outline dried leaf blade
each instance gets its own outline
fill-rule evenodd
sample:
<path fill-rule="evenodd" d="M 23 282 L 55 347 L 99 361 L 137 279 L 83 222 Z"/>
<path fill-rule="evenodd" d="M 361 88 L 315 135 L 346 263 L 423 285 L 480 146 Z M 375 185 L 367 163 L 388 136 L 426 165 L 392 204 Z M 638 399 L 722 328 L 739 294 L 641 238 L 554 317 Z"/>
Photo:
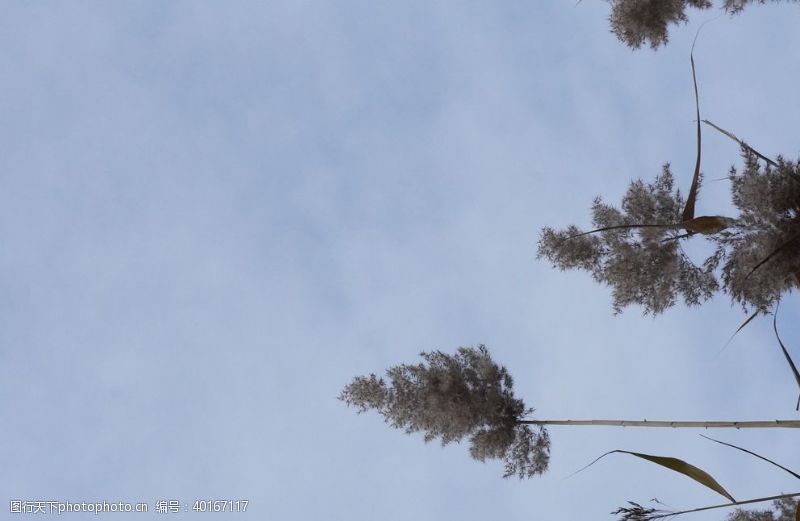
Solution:
<path fill-rule="evenodd" d="M 781 348 L 785 358 L 794 376 L 799 388 L 800 388 L 800 373 L 797 368 L 793 360 L 787 350 L 779 335 L 777 328 L 777 313 L 778 309 L 776 305 L 775 313 L 773 315 L 773 327 L 776 337 Z M 798 404 L 795 410 L 800 409 L 800 397 L 798 400 Z"/>
<path fill-rule="evenodd" d="M 682 460 L 676 458 L 659 456 L 652 455 L 618 449 L 605 453 L 586 466 L 576 472 L 580 472 L 593 465 L 601 459 L 610 454 L 617 453 L 628 454 L 649 461 L 684 475 L 718 493 L 727 499 L 732 502 L 736 501 L 713 477 L 701 469 Z"/>

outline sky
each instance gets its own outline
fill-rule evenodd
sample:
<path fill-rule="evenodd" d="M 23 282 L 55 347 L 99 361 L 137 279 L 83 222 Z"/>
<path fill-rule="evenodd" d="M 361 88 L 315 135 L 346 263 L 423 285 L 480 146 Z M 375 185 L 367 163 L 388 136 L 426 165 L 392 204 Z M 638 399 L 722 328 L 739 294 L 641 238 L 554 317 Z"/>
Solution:
<path fill-rule="evenodd" d="M 352 377 L 415 361 L 419 352 L 485 344 L 515 378 L 515 390 L 540 420 L 600 418 L 690 420 L 795 419 L 796 388 L 766 318 L 754 322 L 719 352 L 746 316 L 722 294 L 700 308 L 676 307 L 653 319 L 633 307 L 614 317 L 608 291 L 582 272 L 560 272 L 535 257 L 541 227 L 588 226 L 590 203 L 597 194 L 615 203 L 632 179 L 652 180 L 669 161 L 679 185 L 688 188 L 694 164 L 694 111 L 689 51 L 697 27 L 717 12 L 693 12 L 689 24 L 673 29 L 667 48 L 632 51 L 609 34 L 606 1 L 405 2 L 5 1 L 0 23 L 0 409 L 3 418 L 0 481 L 4 501 L 146 502 L 151 513 L 108 513 L 97 519 L 201 518 L 194 501 L 248 500 L 246 513 L 213 513 L 214 519 L 347 520 L 614 519 L 608 513 L 629 500 L 681 509 L 725 502 L 721 497 L 676 473 L 624 455 L 612 455 L 577 475 L 571 474 L 607 450 L 620 449 L 678 457 L 707 470 L 738 499 L 799 491 L 790 476 L 760 461 L 698 437 L 698 431 L 553 426 L 549 473 L 529 480 L 502 479 L 502 463 L 471 461 L 465 444 L 442 446 L 389 428 L 376 413 L 358 415 L 335 398 Z M 695 48 L 702 116 L 734 132 L 767 155 L 797 158 L 796 121 L 800 8 L 767 4 L 705 25 Z M 698 215 L 730 213 L 727 169 L 741 162 L 734 142 L 706 131 Z M 773 429 L 711 433 L 798 469 L 797 433 Z M 782 304 L 781 332 L 789 348 L 800 345 L 796 296 Z M 177 500 L 190 511 L 156 515 L 155 502 Z M 720 511 L 692 516 L 698 521 L 725 518 Z"/>

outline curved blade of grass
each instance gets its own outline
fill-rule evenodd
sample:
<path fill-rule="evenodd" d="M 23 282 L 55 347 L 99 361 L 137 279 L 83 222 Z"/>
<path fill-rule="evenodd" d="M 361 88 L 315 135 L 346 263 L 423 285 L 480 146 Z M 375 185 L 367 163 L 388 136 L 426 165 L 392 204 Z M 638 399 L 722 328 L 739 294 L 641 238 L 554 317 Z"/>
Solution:
<path fill-rule="evenodd" d="M 719 352 L 717 356 L 723 352 L 728 346 L 736 335 L 750 323 L 760 312 L 760 310 L 756 310 L 753 314 L 748 317 L 737 329 L 730 337 L 723 347 Z"/>
<path fill-rule="evenodd" d="M 800 475 L 785 467 L 765 457 L 751 451 L 735 445 L 718 440 L 702 434 L 700 436 L 711 441 L 736 449 L 754 456 L 767 462 L 787 472 L 796 478 L 800 480 Z"/>
<path fill-rule="evenodd" d="M 779 335 L 777 328 L 777 315 L 778 307 L 776 304 L 776 309 L 773 315 L 773 326 L 775 334 L 780 346 L 793 374 L 798 385 L 800 388 L 800 373 L 782 341 Z M 797 403 L 796 410 L 800 410 L 800 396 Z"/>
<path fill-rule="evenodd" d="M 708 120 L 703 119 L 702 122 L 710 126 L 731 139 L 735 141 L 741 146 L 749 150 L 758 157 L 762 159 L 769 164 L 775 167 L 778 166 L 776 162 L 762 154 L 730 132 L 725 130 Z"/>
<path fill-rule="evenodd" d="M 613 450 L 602 455 L 583 468 L 573 473 L 573 475 L 584 470 L 609 454 L 618 453 L 628 454 L 657 464 L 684 475 L 713 490 L 732 502 L 736 501 L 713 477 L 704 471 L 682 460 L 676 458 L 657 456 L 622 450 Z"/>
<path fill-rule="evenodd" d="M 690 55 L 690 59 L 695 98 L 696 112 L 696 147 L 697 145 L 695 167 L 691 185 L 681 219 L 681 221 L 688 221 L 694 218 L 695 204 L 700 182 L 701 148 L 701 129 L 699 107 L 699 96 L 696 77 L 695 62 L 694 64 L 693 53 L 699 30 L 693 43 Z"/>

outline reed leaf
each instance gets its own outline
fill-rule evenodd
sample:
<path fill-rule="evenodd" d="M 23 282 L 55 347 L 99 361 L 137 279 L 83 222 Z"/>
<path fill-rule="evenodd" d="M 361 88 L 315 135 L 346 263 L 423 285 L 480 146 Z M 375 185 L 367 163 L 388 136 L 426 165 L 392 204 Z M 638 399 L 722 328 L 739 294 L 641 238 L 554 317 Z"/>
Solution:
<path fill-rule="evenodd" d="M 733 448 L 754 456 L 767 462 L 787 472 L 796 478 L 800 480 L 800 475 L 789 469 L 767 458 L 756 453 L 738 446 L 718 440 L 702 434 L 700 436 L 711 441 Z"/>
<path fill-rule="evenodd" d="M 690 60 L 691 66 L 696 108 L 696 159 L 694 172 L 690 189 L 682 215 L 681 219 L 684 223 L 694 218 L 695 204 L 700 182 L 701 148 L 701 131 L 699 107 L 699 98 L 693 54 L 694 48 L 699 30 L 697 34 L 690 53 Z"/>
<path fill-rule="evenodd" d="M 789 365 L 792 372 L 799 387 L 800 387 L 800 373 L 797 368 L 793 360 L 789 354 L 779 335 L 777 328 L 777 316 L 778 306 L 776 306 L 776 309 L 773 315 L 773 327 L 776 337 L 784 355 L 786 360 Z M 800 410 L 800 395 L 796 406 L 796 410 Z"/>
<path fill-rule="evenodd" d="M 719 352 L 718 355 L 722 353 L 728 346 L 737 334 L 749 324 L 752 320 L 757 317 L 762 310 L 757 310 L 747 318 L 737 329 L 730 337 L 723 347 Z"/>
<path fill-rule="evenodd" d="M 713 477 L 704 471 L 682 460 L 675 458 L 651 455 L 618 449 L 606 453 L 602 455 L 585 467 L 576 472 L 580 472 L 584 470 L 609 454 L 617 453 L 628 454 L 646 460 L 682 474 L 694 480 L 721 495 L 732 502 L 736 501 Z"/>
<path fill-rule="evenodd" d="M 745 148 L 766 162 L 776 168 L 778 165 L 775 161 L 762 154 L 745 142 L 737 137 L 732 133 L 728 131 L 723 129 L 712 122 L 705 119 L 701 121 L 710 126 L 719 132 L 723 134 L 733 140 L 737 142 L 741 147 Z"/>

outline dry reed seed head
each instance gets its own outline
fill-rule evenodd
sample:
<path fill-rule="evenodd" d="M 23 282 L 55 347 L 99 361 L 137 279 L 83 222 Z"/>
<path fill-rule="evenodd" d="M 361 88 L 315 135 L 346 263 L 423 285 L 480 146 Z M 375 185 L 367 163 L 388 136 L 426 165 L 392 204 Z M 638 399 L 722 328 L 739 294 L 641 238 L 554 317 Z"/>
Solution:
<path fill-rule="evenodd" d="M 622 41 L 632 48 L 640 48 L 646 41 L 653 50 L 668 42 L 668 25 L 673 24 L 685 23 L 688 19 L 685 13 L 687 6 L 703 9 L 711 8 L 712 3 L 708 0 L 609 0 L 611 4 L 611 13 L 609 19 L 612 32 Z"/>
<path fill-rule="evenodd" d="M 519 425 L 518 421 L 533 410 L 526 409 L 524 403 L 513 396 L 513 380 L 505 368 L 495 363 L 484 344 L 477 347 L 462 347 L 453 355 L 437 351 L 420 354 L 424 362 L 413 365 L 405 364 L 391 367 L 386 371 L 388 384 L 374 375 L 357 377 L 345 387 L 339 398 L 362 412 L 373 408 L 393 427 L 403 429 L 408 433 L 423 432 L 426 443 L 439 438 L 443 445 L 468 437 L 470 441 L 470 455 L 477 460 L 505 459 L 506 476 L 515 474 L 522 478 L 542 473 L 546 470 L 549 459 L 549 439 L 543 427 L 535 431 L 526 425 Z"/>
<path fill-rule="evenodd" d="M 668 513 L 664 511 L 651 508 L 646 508 L 639 504 L 631 501 L 629 501 L 627 507 L 621 507 L 610 513 L 613 515 L 618 515 L 620 521 L 648 521 L 662 517 Z"/>
<path fill-rule="evenodd" d="M 765 313 L 777 303 L 783 294 L 792 290 L 797 284 L 795 277 L 800 246 L 794 244 L 754 271 L 753 269 L 768 255 L 783 244 L 784 235 L 779 232 L 762 231 L 761 233 L 748 233 L 732 239 L 729 245 L 730 249 L 722 269 L 722 277 L 724 288 L 734 302 L 739 303 L 745 311 L 760 310 Z"/>
<path fill-rule="evenodd" d="M 338 398 L 346 403 L 347 405 L 356 407 L 359 413 L 372 409 L 382 410 L 386 405 L 390 399 L 390 391 L 386 386 L 384 381 L 372 373 L 369 377 L 359 376 L 354 379 L 342 392 Z"/>
<path fill-rule="evenodd" d="M 766 311 L 776 303 L 782 295 L 797 286 L 796 274 L 800 268 L 800 164 L 778 157 L 778 167 L 762 166 L 750 151 L 743 149 L 744 165 L 740 173 L 735 169 L 731 170 L 732 201 L 740 212 L 735 233 L 722 233 L 714 238 L 720 248 L 724 250 L 722 276 L 724 290 L 746 310 L 751 308 Z M 768 261 L 759 266 L 768 257 Z"/>
<path fill-rule="evenodd" d="M 777 521 L 796 521 L 796 516 L 800 505 L 797 498 L 782 498 L 773 502 L 773 507 L 777 514 Z"/>
<path fill-rule="evenodd" d="M 729 514 L 726 521 L 796 521 L 795 517 L 798 506 L 798 501 L 794 498 L 783 498 L 773 502 L 772 510 L 749 510 L 737 509 Z"/>
<path fill-rule="evenodd" d="M 709 9 L 713 3 L 709 0 L 608 0 L 611 5 L 611 13 L 609 19 L 611 30 L 619 40 L 636 50 L 646 43 L 653 49 L 668 43 L 668 31 L 670 25 L 678 25 L 689 21 L 685 10 L 690 6 L 699 9 Z M 754 0 L 725 0 L 722 4 L 722 8 L 729 14 L 737 14 Z M 756 0 L 760 4 L 764 4 L 766 0 Z"/>
<path fill-rule="evenodd" d="M 727 521 L 777 521 L 772 511 L 768 510 L 751 510 L 737 509 L 728 515 Z"/>
<path fill-rule="evenodd" d="M 544 257 L 552 261 L 554 265 L 562 270 L 569 269 L 582 269 L 593 273 L 600 268 L 600 261 L 604 253 L 601 238 L 595 235 L 586 235 L 574 237 L 581 232 L 574 226 L 569 226 L 565 231 L 557 232 L 548 227 L 544 228 L 541 233 L 537 258 Z"/>
<path fill-rule="evenodd" d="M 547 259 L 560 269 L 582 269 L 589 272 L 595 280 L 612 287 L 612 306 L 616 314 L 630 304 L 642 305 L 645 314 L 658 314 L 675 304 L 679 295 L 687 305 L 696 305 L 710 298 L 718 288 L 713 266 L 695 266 L 675 241 L 662 242 L 674 226 L 619 229 L 575 237 L 580 231 L 573 225 L 562 231 L 555 231 L 550 228 L 543 229 L 540 237 L 538 255 Z M 653 183 L 633 180 L 622 200 L 621 209 L 610 206 L 597 197 L 592 206 L 592 221 L 596 228 L 637 224 L 659 224 L 668 225 L 678 223 L 684 204 L 682 196 L 674 187 L 673 177 L 667 163 Z"/>
<path fill-rule="evenodd" d="M 515 437 L 513 442 L 506 452 L 505 457 L 505 469 L 504 478 L 516 475 L 521 479 L 528 478 L 544 473 L 547 469 L 549 464 L 550 440 L 548 432 L 541 425 L 534 430 L 529 425 L 518 425 L 515 430 Z"/>
<path fill-rule="evenodd" d="M 730 174 L 733 202 L 739 209 L 744 219 L 752 219 L 754 223 L 761 221 L 773 222 L 777 219 L 781 221 L 790 221 L 800 216 L 800 175 L 797 162 L 788 161 L 779 156 L 777 160 L 778 167 L 767 166 L 762 167 L 756 156 L 746 149 L 743 150 L 744 166 L 740 174 L 733 168 Z"/>
<path fill-rule="evenodd" d="M 685 203 L 679 192 L 674 190 L 674 178 L 670 169 L 670 165 L 667 163 L 662 166 L 661 174 L 656 176 L 655 180 L 651 183 L 646 183 L 639 179 L 632 182 L 623 198 L 621 203 L 622 209 L 627 218 L 638 223 L 679 223 L 681 213 Z M 698 188 L 701 181 L 701 177 L 698 181 Z"/>
<path fill-rule="evenodd" d="M 735 219 L 718 216 L 701 216 L 679 226 L 703 233 L 717 248 L 701 265 L 695 265 L 676 241 L 662 241 L 676 226 L 618 229 L 574 237 L 581 231 L 572 225 L 562 232 L 545 227 L 540 237 L 538 256 L 549 260 L 560 269 L 584 269 L 597 281 L 612 287 L 612 307 L 617 314 L 627 305 L 636 304 L 643 306 L 645 314 L 662 312 L 676 303 L 680 296 L 687 305 L 699 304 L 710 298 L 720 287 L 749 314 L 756 309 L 766 314 L 782 296 L 800 285 L 800 163 L 778 157 L 776 167 L 762 164 L 754 153 L 743 146 L 744 164 L 740 171 L 731 168 L 732 201 L 740 213 Z M 597 198 L 592 205 L 592 220 L 596 228 L 636 224 L 677 224 L 684 201 L 678 191 L 673 189 L 673 180 L 667 164 L 651 185 L 638 180 L 631 182 L 619 210 Z"/>

